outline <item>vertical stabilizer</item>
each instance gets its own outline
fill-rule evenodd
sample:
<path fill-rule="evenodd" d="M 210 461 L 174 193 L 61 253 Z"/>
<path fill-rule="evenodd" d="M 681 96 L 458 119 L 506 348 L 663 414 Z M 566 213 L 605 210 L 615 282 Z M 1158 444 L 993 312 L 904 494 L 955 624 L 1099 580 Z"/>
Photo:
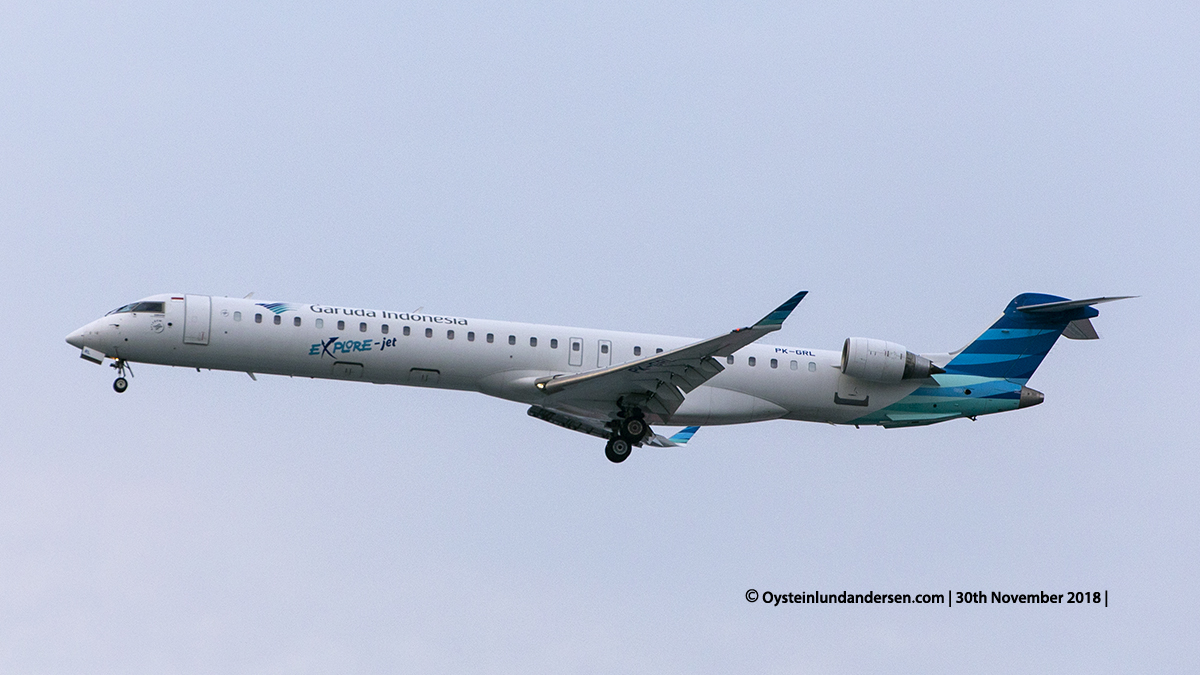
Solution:
<path fill-rule="evenodd" d="M 1124 298 L 1111 297 L 1074 300 L 1046 294 L 1027 293 L 1018 296 L 1011 301 L 1001 317 L 978 338 L 954 356 L 944 368 L 950 373 L 1007 379 L 1020 384 L 1026 383 L 1060 336 L 1065 334 L 1069 339 L 1094 339 L 1098 337 L 1090 320 L 1100 313 L 1091 305 Z"/>

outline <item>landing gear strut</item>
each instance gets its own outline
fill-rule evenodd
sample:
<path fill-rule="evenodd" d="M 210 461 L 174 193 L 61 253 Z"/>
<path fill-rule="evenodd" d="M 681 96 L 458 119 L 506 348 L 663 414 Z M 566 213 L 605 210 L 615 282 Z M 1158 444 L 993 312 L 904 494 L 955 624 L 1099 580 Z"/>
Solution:
<path fill-rule="evenodd" d="M 125 377 L 126 368 L 132 376 L 132 370 L 123 359 L 116 359 L 112 365 L 113 368 L 117 369 L 119 377 L 114 381 L 113 386 L 114 391 L 118 393 L 124 393 L 129 387 L 128 381 Z"/>

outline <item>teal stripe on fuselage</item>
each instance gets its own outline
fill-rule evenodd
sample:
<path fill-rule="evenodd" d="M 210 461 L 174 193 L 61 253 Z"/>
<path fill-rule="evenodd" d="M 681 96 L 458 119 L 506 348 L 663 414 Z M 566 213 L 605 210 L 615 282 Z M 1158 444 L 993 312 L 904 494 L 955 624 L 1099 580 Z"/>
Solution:
<path fill-rule="evenodd" d="M 1015 409 L 1019 406 L 1021 384 L 1001 378 L 986 378 L 975 376 L 940 374 L 935 377 L 940 386 L 921 386 L 904 398 L 894 404 L 850 421 L 854 424 L 879 424 L 894 425 L 905 420 L 902 416 L 921 415 L 949 415 L 943 419 L 931 419 L 926 423 L 933 423 L 961 416 L 972 417 Z"/>

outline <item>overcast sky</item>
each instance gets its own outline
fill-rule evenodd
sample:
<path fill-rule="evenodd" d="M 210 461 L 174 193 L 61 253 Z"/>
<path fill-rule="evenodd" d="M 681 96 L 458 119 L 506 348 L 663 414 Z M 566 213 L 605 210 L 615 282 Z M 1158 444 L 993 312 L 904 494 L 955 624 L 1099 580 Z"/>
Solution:
<path fill-rule="evenodd" d="M 8 3 L 0 23 L 0 277 L 8 383 L 0 395 L 0 671 L 16 673 L 643 672 L 1178 672 L 1198 667 L 1200 535 L 1195 383 L 1200 375 L 1194 293 L 1200 212 L 1200 14 L 1193 3 L 683 3 L 415 3 Z M 706 337 L 754 321 L 801 288 L 811 293 L 771 342 L 836 350 L 847 335 L 892 339 L 916 351 L 954 350 L 977 336 L 1018 292 L 1143 297 L 1099 308 L 1100 342 L 1060 341 L 1030 383 L 1047 401 L 1028 410 L 901 431 L 788 422 L 703 428 L 685 450 L 638 449 L 624 465 L 609 464 L 601 441 L 526 417 L 524 406 L 472 394 L 141 366 L 123 396 L 111 391 L 112 371 L 84 362 L 62 338 L 109 309 L 154 293 L 182 292 L 395 309 Z M 766 606 L 743 599 L 747 588 L 777 592 L 1108 591 L 1109 606 Z"/>

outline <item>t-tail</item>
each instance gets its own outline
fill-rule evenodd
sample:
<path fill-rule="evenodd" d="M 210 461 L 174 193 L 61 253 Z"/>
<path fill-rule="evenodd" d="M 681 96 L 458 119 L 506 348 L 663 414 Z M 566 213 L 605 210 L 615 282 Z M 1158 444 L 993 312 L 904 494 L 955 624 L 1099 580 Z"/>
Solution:
<path fill-rule="evenodd" d="M 1063 335 L 1070 339 L 1096 339 L 1098 336 L 1090 320 L 1100 313 L 1092 305 L 1128 298 L 1133 296 L 1105 297 L 1077 300 L 1039 293 L 1025 293 L 1014 298 L 997 321 L 973 342 L 954 355 L 944 368 L 947 373 L 1005 379 L 1022 385 L 1026 384 L 1059 337 Z"/>

